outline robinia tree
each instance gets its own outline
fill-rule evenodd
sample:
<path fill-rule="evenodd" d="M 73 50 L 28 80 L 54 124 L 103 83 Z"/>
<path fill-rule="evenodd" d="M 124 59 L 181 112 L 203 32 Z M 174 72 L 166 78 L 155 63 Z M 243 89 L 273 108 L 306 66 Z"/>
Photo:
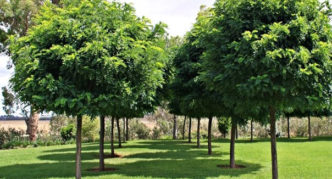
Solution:
<path fill-rule="evenodd" d="M 144 99 L 153 99 L 156 89 L 162 85 L 163 79 L 163 63 L 160 57 L 163 51 L 153 39 L 160 38 L 154 32 L 149 20 L 144 18 L 138 18 L 130 5 L 116 2 L 110 2 L 102 0 L 85 0 L 81 1 L 62 1 L 62 9 L 46 2 L 39 14 L 34 20 L 35 26 L 31 27 L 26 36 L 19 38 L 11 37 L 10 51 L 15 69 L 15 73 L 11 80 L 13 88 L 19 95 L 21 100 L 33 104 L 37 109 L 77 116 L 76 153 L 76 178 L 81 178 L 81 139 L 82 115 L 99 116 L 115 116 L 119 111 L 118 105 L 133 104 L 139 96 L 144 96 Z"/>
<path fill-rule="evenodd" d="M 205 42 L 207 50 L 204 54 L 204 73 L 206 82 L 223 96 L 224 104 L 232 107 L 239 116 L 246 117 L 246 112 L 254 107 L 268 109 L 270 122 L 271 136 L 272 178 L 278 178 L 276 135 L 276 112 L 291 107 L 298 109 L 304 108 L 308 104 L 321 105 L 329 92 L 331 83 L 332 71 L 331 55 L 332 49 L 332 30 L 329 17 L 331 7 L 329 7 L 328 2 L 321 3 L 317 0 L 240 0 L 236 1 L 230 0 L 218 0 L 214 6 L 214 15 L 211 20 L 210 30 Z"/>

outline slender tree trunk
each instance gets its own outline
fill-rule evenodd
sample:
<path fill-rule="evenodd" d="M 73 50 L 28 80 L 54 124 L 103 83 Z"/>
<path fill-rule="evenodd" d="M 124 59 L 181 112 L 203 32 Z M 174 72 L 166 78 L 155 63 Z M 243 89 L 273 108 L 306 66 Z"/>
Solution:
<path fill-rule="evenodd" d="M 197 131 L 197 148 L 200 148 L 200 122 L 201 118 L 198 118 Z"/>
<path fill-rule="evenodd" d="M 116 118 L 117 129 L 118 137 L 118 142 L 119 148 L 122 148 L 121 133 L 120 125 L 119 122 L 119 118 Z"/>
<path fill-rule="evenodd" d="M 81 179 L 81 139 L 82 123 L 82 116 L 80 115 L 78 116 L 77 117 L 77 122 L 76 139 L 76 179 Z"/>
<path fill-rule="evenodd" d="M 226 138 L 226 133 L 223 133 L 223 138 Z"/>
<path fill-rule="evenodd" d="M 191 132 L 192 120 L 190 116 L 189 118 L 189 124 L 188 137 L 188 142 L 191 143 L 192 142 L 191 139 Z"/>
<path fill-rule="evenodd" d="M 312 140 L 311 129 L 311 119 L 309 114 L 308 116 L 308 134 L 309 138 L 308 138 L 310 142 Z"/>
<path fill-rule="evenodd" d="M 55 4 L 59 4 L 60 0 L 52 0 L 52 3 Z"/>
<path fill-rule="evenodd" d="M 186 121 L 186 117 L 185 115 L 183 126 L 182 137 L 184 141 L 185 139 L 185 135 Z"/>
<path fill-rule="evenodd" d="M 276 112 L 274 108 L 272 107 L 270 107 L 270 124 L 271 130 L 270 128 L 271 134 L 271 147 L 272 165 L 272 178 L 274 179 L 278 179 L 278 171 L 277 158 L 277 154 L 276 137 L 276 119 L 275 114 Z"/>
<path fill-rule="evenodd" d="M 238 126 L 236 126 L 236 139 L 238 139 Z"/>
<path fill-rule="evenodd" d="M 212 140 L 211 142 L 212 136 L 211 132 L 212 130 L 212 121 L 213 117 L 209 117 L 208 128 L 208 155 L 212 155 L 212 146 L 211 144 Z"/>
<path fill-rule="evenodd" d="M 251 120 L 251 137 L 250 141 L 253 142 L 253 120 Z"/>
<path fill-rule="evenodd" d="M 173 140 L 176 140 L 177 138 L 177 126 L 176 115 L 174 115 L 173 120 L 174 121 L 173 128 Z"/>
<path fill-rule="evenodd" d="M 235 168 L 235 140 L 236 136 L 237 124 L 234 119 L 232 119 L 231 134 L 230 149 L 230 168 Z"/>
<path fill-rule="evenodd" d="M 288 139 L 290 139 L 290 119 L 288 115 L 287 117 L 287 129 Z"/>
<path fill-rule="evenodd" d="M 129 118 L 126 118 L 126 141 L 129 141 Z"/>
<path fill-rule="evenodd" d="M 27 133 L 29 136 L 29 140 L 33 142 L 35 142 L 37 138 L 38 125 L 39 117 L 40 119 L 39 113 L 38 111 L 34 109 L 32 105 L 31 104 L 31 109 L 30 116 L 27 121 L 26 119 L 27 129 Z"/>
<path fill-rule="evenodd" d="M 111 157 L 114 157 L 115 156 L 114 147 L 114 117 L 112 117 L 111 122 Z"/>
<path fill-rule="evenodd" d="M 99 146 L 100 144 L 99 151 L 99 171 L 104 171 L 105 167 L 104 162 L 104 142 L 105 126 L 105 118 L 104 116 L 100 116 L 100 142 Z"/>
<path fill-rule="evenodd" d="M 126 123 L 126 118 L 123 118 L 123 135 L 122 140 L 123 138 L 123 143 L 127 142 L 126 141 L 126 136 L 125 138 L 126 130 L 126 126 L 125 121 Z"/>

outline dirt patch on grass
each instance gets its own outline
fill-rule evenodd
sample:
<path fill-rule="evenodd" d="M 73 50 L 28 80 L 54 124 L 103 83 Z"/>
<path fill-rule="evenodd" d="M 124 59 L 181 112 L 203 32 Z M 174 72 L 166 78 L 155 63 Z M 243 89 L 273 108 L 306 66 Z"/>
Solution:
<path fill-rule="evenodd" d="M 113 155 L 109 154 L 105 154 L 104 157 L 105 158 L 123 158 L 123 155 L 117 154 L 116 153 Z"/>
<path fill-rule="evenodd" d="M 218 168 L 222 168 L 231 169 L 236 169 L 247 168 L 243 165 L 235 165 L 235 168 L 230 168 L 230 165 L 217 165 Z"/>

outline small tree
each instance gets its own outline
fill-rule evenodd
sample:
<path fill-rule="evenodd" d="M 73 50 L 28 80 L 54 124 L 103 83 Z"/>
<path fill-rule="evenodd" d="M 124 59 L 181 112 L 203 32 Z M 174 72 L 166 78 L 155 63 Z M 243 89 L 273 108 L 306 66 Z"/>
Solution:
<path fill-rule="evenodd" d="M 226 134 L 229 132 L 230 124 L 230 119 L 225 117 L 219 117 L 218 120 L 218 128 L 220 132 L 223 136 L 225 138 L 226 138 Z"/>

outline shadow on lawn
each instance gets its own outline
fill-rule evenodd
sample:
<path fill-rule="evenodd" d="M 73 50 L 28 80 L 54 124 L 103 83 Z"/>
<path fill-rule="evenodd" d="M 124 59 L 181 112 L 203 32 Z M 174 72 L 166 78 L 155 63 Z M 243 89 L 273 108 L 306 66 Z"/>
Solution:
<path fill-rule="evenodd" d="M 161 160 L 139 161 L 131 163 L 126 163 L 113 166 L 108 165 L 105 167 L 113 167 L 118 170 L 107 172 L 90 172 L 86 170 L 97 167 L 99 163 L 84 162 L 82 165 L 82 176 L 102 176 L 109 175 L 106 177 L 111 178 L 113 174 L 132 177 L 137 176 L 141 177 L 176 178 L 201 178 L 225 176 L 239 176 L 244 174 L 253 173 L 259 170 L 262 167 L 258 164 L 246 163 L 242 161 L 237 161 L 237 164 L 245 165 L 247 168 L 237 169 L 230 169 L 218 168 L 217 165 L 222 164 L 227 164 L 229 161 L 212 159 L 196 159 L 192 160 Z M 59 162 L 57 163 L 46 163 L 22 164 L 0 167 L 0 178 L 23 178 L 27 179 L 42 178 L 65 177 L 71 177 L 75 176 L 75 162 Z"/>
<path fill-rule="evenodd" d="M 217 165 L 227 165 L 229 161 L 216 159 L 216 156 L 224 155 L 227 153 L 214 152 L 212 156 L 207 155 L 206 147 L 198 149 L 191 148 L 194 144 L 185 144 L 181 141 L 139 141 L 125 147 L 126 148 L 136 148 L 159 149 L 160 151 L 150 153 L 146 151 L 130 155 L 124 157 L 123 163 L 110 166 L 109 163 L 114 159 L 105 159 L 106 163 L 106 167 L 112 167 L 118 170 L 99 173 L 100 172 L 90 172 L 86 170 L 98 167 L 98 163 L 94 161 L 98 160 L 98 143 L 83 146 L 82 161 L 82 175 L 99 177 L 107 175 L 107 178 L 111 178 L 112 175 L 133 177 L 172 178 L 201 178 L 225 176 L 239 176 L 245 174 L 257 172 L 262 166 L 258 164 L 251 163 L 247 163 L 243 161 L 237 161 L 237 164 L 246 166 L 246 168 L 236 169 L 218 168 Z M 54 163 L 46 163 L 22 164 L 0 167 L 0 178 L 19 178 L 32 179 L 36 178 L 71 177 L 75 176 L 75 159 L 74 148 L 66 148 L 68 149 L 47 151 L 48 154 L 37 157 L 42 160 L 50 160 Z M 138 159 L 131 163 L 130 159 Z M 69 153 L 55 153 L 57 152 L 71 152 Z"/>

